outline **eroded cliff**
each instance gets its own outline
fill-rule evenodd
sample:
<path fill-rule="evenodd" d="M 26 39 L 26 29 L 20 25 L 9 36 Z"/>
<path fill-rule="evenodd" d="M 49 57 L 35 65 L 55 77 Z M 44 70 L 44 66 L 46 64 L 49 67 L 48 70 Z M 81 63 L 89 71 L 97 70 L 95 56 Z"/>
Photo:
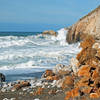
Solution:
<path fill-rule="evenodd" d="M 89 34 L 89 35 L 93 35 L 94 36 L 96 40 L 100 40 L 100 6 L 98 6 L 98 7 L 87 15 L 83 17 L 76 23 L 72 25 L 69 29 L 66 40 L 67 40 L 68 43 L 72 43 L 76 42 L 80 40 L 84 37 Z"/>

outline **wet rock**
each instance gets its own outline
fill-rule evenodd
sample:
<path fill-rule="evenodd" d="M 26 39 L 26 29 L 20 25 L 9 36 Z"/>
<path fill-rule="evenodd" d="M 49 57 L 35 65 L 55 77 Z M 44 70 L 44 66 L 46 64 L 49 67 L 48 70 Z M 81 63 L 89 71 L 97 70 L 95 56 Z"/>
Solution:
<path fill-rule="evenodd" d="M 0 73 L 0 82 L 5 82 L 6 77 L 5 76 L 3 73 Z"/>

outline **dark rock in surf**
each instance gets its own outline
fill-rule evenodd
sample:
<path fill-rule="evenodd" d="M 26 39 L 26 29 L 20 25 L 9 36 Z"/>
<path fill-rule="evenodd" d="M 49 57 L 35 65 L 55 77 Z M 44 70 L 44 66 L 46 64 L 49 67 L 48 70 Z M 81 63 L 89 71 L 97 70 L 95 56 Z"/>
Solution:
<path fill-rule="evenodd" d="M 6 79 L 4 74 L 0 73 L 0 82 L 5 82 L 5 78 Z"/>

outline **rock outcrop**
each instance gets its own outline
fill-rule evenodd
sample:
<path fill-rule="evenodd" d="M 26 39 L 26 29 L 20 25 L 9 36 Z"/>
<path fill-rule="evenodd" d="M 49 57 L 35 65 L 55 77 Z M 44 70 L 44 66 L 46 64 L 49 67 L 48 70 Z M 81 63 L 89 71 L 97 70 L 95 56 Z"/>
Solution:
<path fill-rule="evenodd" d="M 72 25 L 69 29 L 67 36 L 67 39 L 66 39 L 68 43 L 72 43 L 82 40 L 84 37 L 85 39 L 85 36 L 89 34 L 89 35 L 93 35 L 95 38 L 95 40 L 100 40 L 100 6 L 98 7 L 87 15 L 82 18 L 76 23 Z"/>
<path fill-rule="evenodd" d="M 1 73 L 0 74 L 0 82 L 5 82 L 5 75 Z"/>
<path fill-rule="evenodd" d="M 52 30 L 49 30 L 45 31 L 41 34 L 46 35 L 51 35 L 56 36 L 56 32 Z"/>
<path fill-rule="evenodd" d="M 66 95 L 65 100 L 72 100 L 70 99 L 75 100 L 73 99 L 78 100 L 91 100 L 96 99 L 94 100 L 100 99 L 100 56 L 99 58 L 100 51 L 99 53 L 100 49 L 100 47 L 99 49 L 100 44 L 96 43 L 95 39 L 91 36 L 90 36 L 85 39 L 85 40 L 80 43 L 80 47 L 82 48 L 81 52 L 78 54 L 77 55 L 76 59 L 77 59 L 80 66 L 76 66 L 78 67 L 77 75 L 75 71 L 74 76 L 75 77 L 71 76 L 69 76 L 73 79 L 74 77 L 74 84 L 73 89 L 70 89 L 72 90 L 66 92 Z M 67 83 L 68 79 L 67 79 L 64 84 L 64 86 L 68 86 L 69 84 Z M 71 84 L 72 83 L 70 79 Z M 74 98 L 79 98 L 77 99 Z"/>

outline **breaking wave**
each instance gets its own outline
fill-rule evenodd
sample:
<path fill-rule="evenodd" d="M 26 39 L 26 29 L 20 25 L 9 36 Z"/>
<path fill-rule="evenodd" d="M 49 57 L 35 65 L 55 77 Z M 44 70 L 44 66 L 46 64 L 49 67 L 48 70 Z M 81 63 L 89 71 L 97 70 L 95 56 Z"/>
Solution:
<path fill-rule="evenodd" d="M 75 57 L 75 55 L 80 51 L 79 47 L 78 49 L 79 43 L 69 45 L 66 41 L 67 30 L 63 28 L 57 31 L 57 35 L 56 37 L 52 36 L 42 36 L 42 34 L 35 34 L 28 36 L 12 36 L 0 36 L 0 72 L 2 72 L 6 74 L 7 75 L 11 74 L 27 73 L 33 72 L 33 73 L 37 71 L 40 72 L 46 69 L 50 69 L 54 67 L 56 64 L 60 63 L 68 65 L 69 63 L 70 58 Z M 18 34 L 20 34 L 19 32 Z"/>

